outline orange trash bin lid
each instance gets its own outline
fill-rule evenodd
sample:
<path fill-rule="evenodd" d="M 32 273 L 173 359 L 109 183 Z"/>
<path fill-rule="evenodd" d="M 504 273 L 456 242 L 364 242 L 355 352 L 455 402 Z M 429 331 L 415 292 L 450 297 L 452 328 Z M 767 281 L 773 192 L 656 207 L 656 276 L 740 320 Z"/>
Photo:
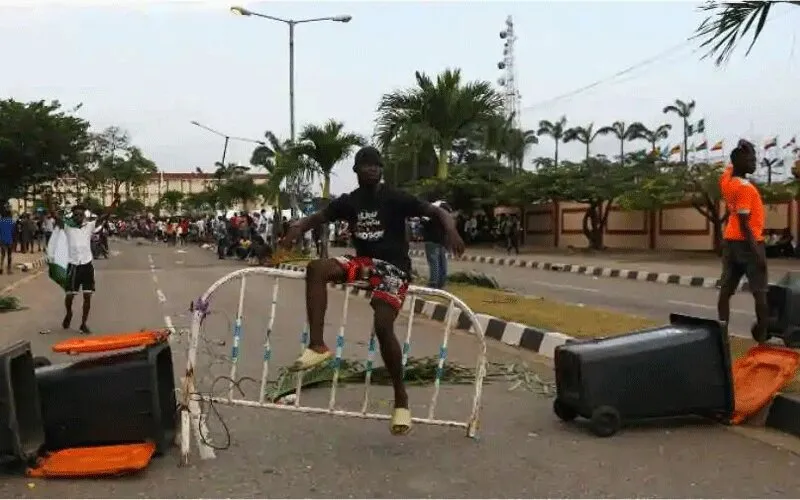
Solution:
<path fill-rule="evenodd" d="M 168 333 L 164 331 L 145 331 L 129 333 L 99 336 L 83 337 L 75 337 L 67 339 L 52 346 L 53 352 L 60 353 L 75 354 L 104 352 L 152 345 L 166 340 Z"/>
<path fill-rule="evenodd" d="M 72 478 L 84 478 L 128 474 L 142 470 L 148 466 L 156 450 L 155 444 L 147 442 L 122 445 L 74 448 L 60 450 L 52 453 L 41 459 L 36 466 L 25 471 L 28 477 Z"/>
<path fill-rule="evenodd" d="M 745 355 L 735 360 L 732 368 L 735 402 L 735 410 L 731 420 L 731 424 L 739 424 L 757 413 L 771 401 L 777 394 L 795 375 L 800 365 L 800 353 L 789 349 L 775 346 L 760 345 L 751 348 Z"/>

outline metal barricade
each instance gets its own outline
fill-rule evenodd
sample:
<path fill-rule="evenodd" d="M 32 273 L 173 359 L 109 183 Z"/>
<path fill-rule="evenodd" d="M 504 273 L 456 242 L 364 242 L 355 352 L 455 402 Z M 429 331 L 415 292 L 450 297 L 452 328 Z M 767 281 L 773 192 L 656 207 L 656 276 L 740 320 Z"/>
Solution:
<path fill-rule="evenodd" d="M 271 337 L 275 323 L 281 279 L 305 280 L 304 272 L 258 267 L 240 269 L 221 278 L 211 285 L 192 308 L 192 320 L 189 338 L 186 369 L 181 386 L 181 431 L 179 435 L 182 464 L 188 464 L 193 433 L 201 459 L 215 458 L 215 452 L 207 440 L 206 416 L 201 409 L 200 403 L 268 409 L 366 419 L 389 420 L 391 415 L 369 412 L 371 379 L 377 343 L 374 331 L 369 337 L 363 398 L 360 411 L 347 411 L 336 409 L 336 400 L 350 300 L 355 296 L 351 293 L 344 293 L 341 322 L 336 339 L 336 348 L 333 363 L 334 370 L 327 407 L 302 406 L 301 402 L 303 378 L 302 372 L 298 375 L 293 404 L 288 405 L 267 401 L 265 397 L 272 355 Z M 416 302 L 420 296 L 437 297 L 449 301 L 443 337 L 439 350 L 437 367 L 431 399 L 426 417 L 412 417 L 413 423 L 463 428 L 469 438 L 476 436 L 484 378 L 486 374 L 486 347 L 483 329 L 474 312 L 459 298 L 445 291 L 410 285 L 404 308 L 409 317 L 402 348 L 402 363 L 405 370 L 410 350 Z M 198 349 L 201 339 L 203 321 L 208 312 L 209 301 L 220 287 L 235 280 L 240 280 L 237 314 L 233 326 L 233 340 L 227 397 L 198 393 L 196 387 Z M 463 420 L 438 420 L 435 414 L 450 336 L 456 321 L 463 311 L 471 322 L 471 330 L 479 341 L 472 401 Z M 236 398 L 234 393 L 241 356 L 240 346 L 242 337 L 244 301 L 247 283 L 255 274 L 273 278 L 271 302 L 263 346 L 263 363 L 261 372 L 259 397 L 255 399 Z M 300 339 L 300 353 L 308 344 L 308 324 L 305 322 Z M 353 283 L 347 290 L 364 287 Z"/>

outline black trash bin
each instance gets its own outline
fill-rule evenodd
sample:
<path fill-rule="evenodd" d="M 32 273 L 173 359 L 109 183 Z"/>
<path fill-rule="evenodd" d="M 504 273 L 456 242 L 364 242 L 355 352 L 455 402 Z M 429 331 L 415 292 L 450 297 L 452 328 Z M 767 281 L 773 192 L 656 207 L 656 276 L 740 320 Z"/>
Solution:
<path fill-rule="evenodd" d="M 34 368 L 34 360 L 29 341 L 18 341 L 0 349 L 0 462 L 6 463 L 15 462 L 28 462 L 36 458 L 44 444 L 45 436 L 40 409 L 40 403 Z"/>
<path fill-rule="evenodd" d="M 734 410 L 734 399 L 730 356 L 727 337 L 718 321 L 671 314 L 669 325 L 634 332 L 616 337 L 574 342 L 558 347 L 555 352 L 555 367 L 557 390 L 554 411 L 561 420 L 570 421 L 579 416 L 591 419 L 590 428 L 597 436 L 606 437 L 615 434 L 626 421 L 643 419 L 699 415 L 728 421 Z"/>
<path fill-rule="evenodd" d="M 156 444 L 157 453 L 164 453 L 174 441 L 176 429 L 176 399 L 171 349 L 165 341 L 142 349 L 100 356 L 65 364 L 41 367 L 36 370 L 45 432 L 45 445 L 48 450 L 152 441 Z"/>
<path fill-rule="evenodd" d="M 767 300 L 769 308 L 768 331 L 769 337 L 779 337 L 787 347 L 794 348 L 800 347 L 800 273 L 788 272 L 775 284 L 768 285 Z"/>

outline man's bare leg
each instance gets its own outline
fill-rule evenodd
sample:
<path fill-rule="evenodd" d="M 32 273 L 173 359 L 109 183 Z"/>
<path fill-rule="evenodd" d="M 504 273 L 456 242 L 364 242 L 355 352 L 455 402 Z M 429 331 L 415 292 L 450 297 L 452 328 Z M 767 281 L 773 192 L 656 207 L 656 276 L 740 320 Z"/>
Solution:
<path fill-rule="evenodd" d="M 3 271 L 3 264 L 6 263 L 6 269 L 8 274 L 11 274 L 11 269 L 12 247 L 10 246 L 0 245 L 0 275 Z"/>
<path fill-rule="evenodd" d="M 379 343 L 381 356 L 392 381 L 394 396 L 394 408 L 391 420 L 391 433 L 397 435 L 405 435 L 411 430 L 412 418 L 409 409 L 408 397 L 403 379 L 402 352 L 398 341 L 394 333 L 394 325 L 398 312 L 393 306 L 380 299 L 373 298 L 371 302 L 374 312 L 374 331 Z"/>
<path fill-rule="evenodd" d="M 309 328 L 309 343 L 308 347 L 294 365 L 294 369 L 308 369 L 330 358 L 331 354 L 324 341 L 324 325 L 327 306 L 327 284 L 334 281 L 344 281 L 346 275 L 340 264 L 334 259 L 320 259 L 309 262 L 306 269 L 306 299 L 307 317 Z"/>
<path fill-rule="evenodd" d="M 384 364 L 392 380 L 394 395 L 394 408 L 409 409 L 408 397 L 403 380 L 402 351 L 399 343 L 394 333 L 394 323 L 398 314 L 392 306 L 381 300 L 373 299 L 371 304 L 374 311 L 374 331 L 379 343 L 380 351 Z"/>
<path fill-rule="evenodd" d="M 65 330 L 69 328 L 72 320 L 72 307 L 75 295 L 72 293 L 68 293 L 65 297 L 65 303 L 64 301 L 66 312 L 65 316 L 62 322 L 62 326 Z"/>
<path fill-rule="evenodd" d="M 91 309 L 92 293 L 84 293 L 83 296 L 82 321 L 80 327 L 80 331 L 85 334 L 91 333 L 87 326 L 88 317 Z"/>

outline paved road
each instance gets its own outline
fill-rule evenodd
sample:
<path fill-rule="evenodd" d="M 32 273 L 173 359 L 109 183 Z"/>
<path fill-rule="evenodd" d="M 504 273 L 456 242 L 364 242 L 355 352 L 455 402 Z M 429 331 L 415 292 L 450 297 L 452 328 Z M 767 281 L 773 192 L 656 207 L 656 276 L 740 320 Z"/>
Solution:
<path fill-rule="evenodd" d="M 659 321 L 667 322 L 670 313 L 681 313 L 716 318 L 717 289 L 670 286 L 661 284 L 619 279 L 601 278 L 574 274 L 499 266 L 495 265 L 458 261 L 450 261 L 450 271 L 476 271 L 496 277 L 500 285 L 521 294 L 547 297 L 559 301 L 597 307 L 650 318 Z M 731 299 L 731 327 L 735 334 L 749 337 L 750 326 L 754 320 L 752 296 L 745 292 L 740 292 Z M 427 265 L 424 258 L 413 258 L 414 265 L 423 276 L 427 276 Z"/>
<path fill-rule="evenodd" d="M 612 439 L 596 439 L 579 426 L 559 424 L 550 410 L 550 400 L 538 393 L 509 391 L 506 383 L 497 382 L 486 387 L 480 440 L 465 439 L 458 430 L 418 427 L 408 438 L 391 437 L 386 422 L 359 421 L 244 409 L 227 409 L 223 414 L 234 441 L 229 450 L 217 452 L 217 460 L 193 462 L 190 468 L 178 468 L 176 453 L 155 460 L 147 472 L 132 478 L 97 481 L 49 481 L 7 477 L 0 486 L 0 497 L 94 498 L 105 497 L 351 497 L 458 497 L 674 497 L 798 497 L 799 457 L 712 424 L 692 424 L 630 428 Z M 192 248 L 182 255 L 164 247 L 118 244 L 118 257 L 97 263 L 99 292 L 91 324 L 96 332 L 123 332 L 164 325 L 167 315 L 178 328 L 186 323 L 186 306 L 214 280 L 234 269 L 238 264 L 214 260 L 212 253 Z M 31 309 L 1 316 L 0 342 L 29 338 L 38 354 L 46 352 L 48 344 L 71 335 L 56 328 L 62 316 L 60 292 L 42 275 L 14 291 Z M 266 279 L 248 280 L 241 374 L 257 375 L 260 371 L 261 349 L 270 285 Z M 280 365 L 296 355 L 303 303 L 300 283 L 286 283 L 276 322 L 274 349 Z M 205 334 L 212 339 L 229 338 L 229 324 L 223 311 L 233 315 L 238 289 L 233 283 L 221 289 L 214 299 Z M 347 356 L 363 353 L 370 314 L 365 303 L 352 302 Z M 416 325 L 413 355 L 434 354 L 442 327 L 422 322 Z M 456 416 L 467 407 L 468 393 L 464 387 L 444 387 L 440 400 L 441 417 Z M 465 365 L 473 360 L 475 340 L 463 333 L 451 339 L 452 359 Z M 536 360 L 531 354 L 518 354 L 512 348 L 493 344 L 489 354 L 493 361 Z M 342 294 L 331 291 L 329 335 L 337 326 Z M 413 409 L 419 414 L 430 396 L 429 387 L 411 390 Z M 338 401 L 345 408 L 360 402 L 360 388 L 345 388 Z M 377 410 L 389 405 L 387 389 L 378 388 L 375 397 Z M 327 390 L 304 393 L 308 401 L 327 400 Z M 210 421 L 212 435 L 219 443 L 219 425 Z M 176 348 L 176 366 L 183 366 L 183 352 Z M 544 375 L 551 371 L 546 365 L 532 365 Z M 48 336 L 37 333 L 50 328 Z"/>

